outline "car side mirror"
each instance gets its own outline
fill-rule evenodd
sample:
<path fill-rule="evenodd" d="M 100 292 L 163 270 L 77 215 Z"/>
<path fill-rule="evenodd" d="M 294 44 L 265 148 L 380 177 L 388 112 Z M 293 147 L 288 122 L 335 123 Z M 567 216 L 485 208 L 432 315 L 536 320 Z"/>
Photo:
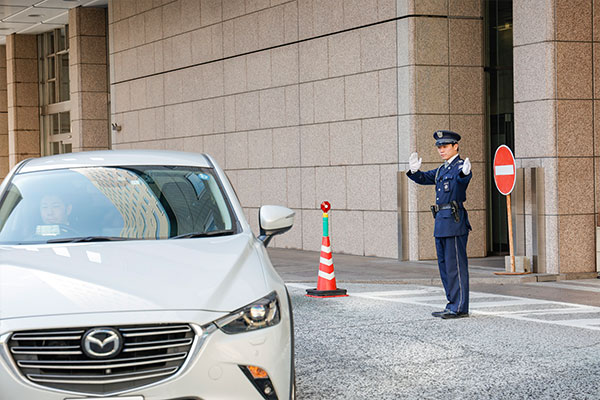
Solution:
<path fill-rule="evenodd" d="M 294 222 L 295 212 L 287 207 L 272 205 L 265 205 L 260 208 L 259 213 L 259 221 L 260 231 L 259 240 L 263 241 L 264 246 L 267 247 L 272 237 L 286 232 L 292 228 Z"/>

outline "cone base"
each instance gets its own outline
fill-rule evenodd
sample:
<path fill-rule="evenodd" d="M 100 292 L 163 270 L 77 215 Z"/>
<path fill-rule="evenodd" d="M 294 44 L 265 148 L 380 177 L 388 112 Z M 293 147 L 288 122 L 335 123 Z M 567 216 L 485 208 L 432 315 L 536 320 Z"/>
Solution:
<path fill-rule="evenodd" d="M 315 289 L 307 289 L 306 292 L 307 292 L 306 296 L 313 297 L 343 297 L 348 296 L 347 294 L 347 290 L 345 289 L 325 290 L 319 290 Z"/>

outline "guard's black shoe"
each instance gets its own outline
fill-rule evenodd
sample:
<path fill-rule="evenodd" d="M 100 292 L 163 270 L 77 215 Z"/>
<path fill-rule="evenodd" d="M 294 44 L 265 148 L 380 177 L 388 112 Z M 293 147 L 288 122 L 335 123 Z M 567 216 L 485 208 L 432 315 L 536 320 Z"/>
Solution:
<path fill-rule="evenodd" d="M 441 317 L 443 314 L 448 312 L 448 310 L 444 309 L 446 310 L 440 311 L 436 311 L 431 313 L 432 316 L 435 317 Z"/>
<path fill-rule="evenodd" d="M 447 310 L 447 311 L 439 316 L 443 319 L 451 319 L 468 317 L 470 315 L 469 314 L 465 312 L 461 312 L 459 313 Z"/>

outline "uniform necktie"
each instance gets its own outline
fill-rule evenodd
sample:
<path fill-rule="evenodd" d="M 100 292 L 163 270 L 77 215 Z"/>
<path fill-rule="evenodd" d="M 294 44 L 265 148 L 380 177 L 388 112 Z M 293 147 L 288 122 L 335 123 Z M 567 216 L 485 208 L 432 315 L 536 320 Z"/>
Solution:
<path fill-rule="evenodd" d="M 444 160 L 444 167 L 446 167 L 447 168 L 449 164 L 450 163 L 446 160 L 445 162 Z"/>

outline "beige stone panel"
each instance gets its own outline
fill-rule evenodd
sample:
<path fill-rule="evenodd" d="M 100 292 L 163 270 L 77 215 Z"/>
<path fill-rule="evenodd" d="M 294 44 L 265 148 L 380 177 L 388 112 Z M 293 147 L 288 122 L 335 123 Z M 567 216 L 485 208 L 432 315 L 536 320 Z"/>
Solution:
<path fill-rule="evenodd" d="M 484 115 L 450 115 L 450 130 L 457 132 L 461 135 L 461 139 L 459 147 L 461 158 L 469 157 L 472 162 L 483 162 L 486 154 L 485 143 L 486 134 L 484 130 Z"/>
<path fill-rule="evenodd" d="M 286 118 L 286 125 L 289 126 L 300 125 L 299 119 L 300 115 L 299 102 L 299 90 L 298 85 L 293 85 L 285 88 L 285 103 L 286 112 L 285 110 Z"/>
<path fill-rule="evenodd" d="M 235 55 L 235 43 L 234 24 L 234 20 L 229 20 L 222 23 L 223 28 L 223 52 L 225 57 L 229 57 Z"/>
<path fill-rule="evenodd" d="M 271 54 L 268 50 L 246 55 L 247 81 L 247 89 L 250 90 L 264 89 L 271 86 Z"/>
<path fill-rule="evenodd" d="M 81 75 L 81 84 L 80 91 L 107 92 L 107 82 L 106 65 L 98 64 L 81 64 L 79 68 Z M 37 92 L 36 95 L 37 98 Z"/>
<path fill-rule="evenodd" d="M 562 215 L 569 214 L 581 214 L 594 212 L 594 169 L 593 158 L 558 158 L 558 213 Z"/>
<path fill-rule="evenodd" d="M 416 147 L 415 151 L 419 152 L 419 157 L 422 158 L 424 163 L 435 163 L 437 165 L 442 162 L 436 147 L 433 135 L 434 132 L 441 129 L 449 129 L 449 124 L 450 120 L 448 115 L 418 115 L 414 117 L 415 123 L 415 139 Z"/>
<path fill-rule="evenodd" d="M 145 43 L 145 19 L 143 14 L 138 14 L 128 19 L 129 25 L 129 41 L 130 47 L 134 47 L 142 45 Z"/>
<path fill-rule="evenodd" d="M 409 114 L 414 114 L 416 110 L 417 99 L 416 95 L 417 85 L 414 80 L 416 75 L 416 67 L 410 66 L 405 67 L 401 67 L 397 69 L 397 82 L 398 90 L 397 94 L 398 102 L 398 115 Z"/>
<path fill-rule="evenodd" d="M 554 2 L 549 2 L 545 1 L 539 2 L 533 2 L 529 0 L 515 0 L 513 3 L 513 45 L 518 46 L 525 44 L 536 43 L 554 39 Z"/>
<path fill-rule="evenodd" d="M 120 142 L 137 142 L 140 140 L 139 129 L 139 112 L 134 111 L 122 114 L 122 125 L 121 123 L 122 130 L 118 132 L 120 138 Z"/>
<path fill-rule="evenodd" d="M 129 81 L 124 83 L 113 84 L 112 96 L 113 100 L 111 106 L 113 113 L 118 113 L 130 110 L 130 85 Z"/>
<path fill-rule="evenodd" d="M 269 129 L 267 130 L 261 130 L 248 132 L 248 156 L 249 168 L 273 168 L 273 131 Z M 285 179 L 284 181 L 284 188 L 285 186 Z M 278 171 L 284 171 L 283 169 Z M 264 187 L 264 181 L 263 183 L 263 189 Z M 283 172 L 284 176 L 285 172 Z"/>
<path fill-rule="evenodd" d="M 450 67 L 450 113 L 461 114 L 482 114 L 484 111 L 484 89 L 483 68 L 479 67 Z"/>
<path fill-rule="evenodd" d="M 364 165 L 360 166 L 346 166 L 347 183 L 347 208 L 358 210 L 380 210 L 381 206 L 380 197 L 381 193 L 380 180 L 380 170 L 379 165 Z"/>
<path fill-rule="evenodd" d="M 316 36 L 339 31 L 344 28 L 343 0 L 328 0 L 326 1 L 317 1 L 313 2 L 313 23 L 314 35 Z"/>
<path fill-rule="evenodd" d="M 285 126 L 286 119 L 285 108 L 286 104 L 285 101 L 285 89 L 283 87 L 261 91 L 259 94 L 260 124 L 260 128 L 269 128 Z"/>
<path fill-rule="evenodd" d="M 235 96 L 236 130 L 245 130 L 258 129 L 260 125 L 259 122 L 259 92 L 249 92 Z"/>
<path fill-rule="evenodd" d="M 480 162 L 474 162 L 472 165 L 472 177 L 469 183 L 467 191 L 467 200 L 464 206 L 469 210 L 485 210 L 487 205 L 486 194 L 486 185 L 487 177 L 485 164 Z M 466 159 L 465 155 L 460 158 Z"/>
<path fill-rule="evenodd" d="M 260 173 L 261 177 L 261 204 L 285 205 L 287 201 L 286 184 L 286 169 L 262 169 Z"/>
<path fill-rule="evenodd" d="M 242 56 L 224 60 L 224 93 L 229 94 L 243 92 L 247 91 L 246 62 L 246 57 Z"/>
<path fill-rule="evenodd" d="M 225 88 L 224 73 L 224 62 L 215 62 L 200 66 L 202 73 L 202 87 L 203 93 L 205 97 L 210 97 L 223 96 Z"/>
<path fill-rule="evenodd" d="M 184 32 L 193 30 L 197 29 L 201 27 L 201 26 L 200 0 L 181 0 L 181 28 Z"/>
<path fill-rule="evenodd" d="M 258 43 L 260 48 L 265 48 L 275 46 L 284 43 L 285 39 L 284 14 L 284 5 L 263 10 L 258 13 Z"/>
<path fill-rule="evenodd" d="M 296 126 L 291 127 L 273 129 L 273 167 L 293 167 L 300 166 L 300 128 Z M 300 206 L 299 202 L 298 204 L 294 206 Z"/>
<path fill-rule="evenodd" d="M 302 191 L 301 168 L 287 168 L 286 171 L 287 198 L 287 207 L 294 208 L 300 208 L 302 201 Z"/>
<path fill-rule="evenodd" d="M 241 169 L 248 168 L 248 143 L 247 132 L 233 132 L 225 135 L 225 143 L 226 169 Z"/>
<path fill-rule="evenodd" d="M 305 166 L 330 165 L 329 136 L 329 124 L 321 124 L 317 125 L 300 126 L 301 158 L 301 165 Z"/>
<path fill-rule="evenodd" d="M 414 40 L 415 34 L 415 24 L 416 22 L 414 18 L 404 18 L 396 21 L 397 52 L 397 66 L 407 66 L 415 63 L 416 40 Z"/>
<path fill-rule="evenodd" d="M 158 75 L 147 78 L 147 99 L 146 104 L 150 107 L 156 107 L 161 106 L 165 104 L 164 79 L 164 75 Z"/>
<path fill-rule="evenodd" d="M 234 20 L 234 48 L 236 54 L 257 50 L 259 46 L 258 35 L 258 16 L 256 13 L 243 16 Z"/>
<path fill-rule="evenodd" d="M 212 98 L 206 100 L 198 101 L 194 103 L 194 134 L 201 134 L 201 135 L 214 133 L 214 123 L 213 102 Z"/>
<path fill-rule="evenodd" d="M 9 157 L 12 155 L 30 155 L 39 156 L 40 151 L 39 130 L 20 130 L 18 131 L 9 133 Z"/>
<path fill-rule="evenodd" d="M 224 101 L 224 97 L 212 98 L 213 125 L 213 131 L 216 133 L 225 132 L 225 118 Z"/>
<path fill-rule="evenodd" d="M 0 112 L 0 148 L 1 150 L 2 148 L 6 149 L 7 144 L 8 126 L 8 113 L 6 112 Z M 0 156 L 3 152 L 0 150 Z M 2 140 L 6 140 L 3 143 Z"/>
<path fill-rule="evenodd" d="M 275 245 L 278 248 L 283 248 L 302 249 L 302 210 L 298 209 L 292 209 L 296 213 L 294 221 L 294 224 L 291 229 L 284 234 L 275 237 L 274 239 L 276 240 Z"/>
<path fill-rule="evenodd" d="M 193 67 L 184 69 L 179 72 L 181 76 L 182 86 L 182 101 L 185 102 L 191 101 L 198 100 L 204 97 L 203 88 L 202 71 L 201 66 L 196 66 L 198 67 Z"/>
<path fill-rule="evenodd" d="M 449 76 L 447 67 L 415 66 L 416 80 L 415 84 L 416 110 L 417 113 L 438 113 L 447 114 L 449 111 L 449 102 L 448 98 L 449 88 Z M 403 97 L 403 92 L 399 92 L 399 97 Z M 399 77 L 399 86 L 400 84 L 400 75 Z M 461 79 L 460 83 L 464 83 Z"/>
<path fill-rule="evenodd" d="M 322 234 L 322 212 L 319 210 L 310 210 L 302 209 L 302 249 L 309 251 L 320 251 Z M 315 274 L 318 274 L 318 260 L 315 260 Z M 335 265 L 335 258 L 334 263 Z"/>
<path fill-rule="evenodd" d="M 301 84 L 299 86 L 299 103 L 300 123 L 305 124 L 314 123 L 315 104 L 314 97 L 314 85 L 311 81 L 311 83 Z"/>
<path fill-rule="evenodd" d="M 162 16 L 163 8 L 159 7 L 148 11 L 143 14 L 144 18 L 145 38 L 146 44 L 157 40 L 160 40 L 163 36 Z M 115 43 L 116 46 L 116 40 Z"/>
<path fill-rule="evenodd" d="M 393 21 L 384 24 L 380 24 L 360 29 L 360 67 L 362 72 L 395 67 L 396 63 L 397 44 L 396 39 L 396 25 Z"/>
<path fill-rule="evenodd" d="M 600 156 L 600 101 L 594 100 L 594 127 L 593 131 L 594 137 L 594 156 Z"/>
<path fill-rule="evenodd" d="M 17 83 L 19 84 L 12 85 L 14 90 L 15 96 L 15 100 L 13 105 L 19 107 L 38 107 L 38 85 L 34 83 Z"/>
<path fill-rule="evenodd" d="M 383 210 L 396 212 L 398 209 L 398 200 L 397 202 L 398 193 L 397 189 L 398 187 L 397 183 L 398 177 L 398 165 L 388 164 L 390 165 L 380 165 L 380 174 L 381 196 L 380 195 L 381 209 Z"/>
<path fill-rule="evenodd" d="M 558 182 L 559 178 L 558 163 L 558 158 L 543 158 L 541 161 L 541 167 L 543 168 L 545 193 L 544 194 L 544 213 L 547 215 L 555 215 L 559 213 L 559 204 L 558 197 L 559 187 Z M 550 239 L 547 238 L 547 244 Z"/>
<path fill-rule="evenodd" d="M 316 123 L 330 121 L 343 120 L 345 116 L 344 111 L 344 78 L 334 78 L 326 80 L 314 82 L 314 117 Z"/>
<path fill-rule="evenodd" d="M 298 9 L 297 2 L 289 2 L 284 5 L 284 39 L 286 43 L 297 41 L 299 38 L 299 26 Z"/>
<path fill-rule="evenodd" d="M 131 47 L 130 43 L 129 20 L 124 20 L 113 23 L 113 31 L 114 37 L 113 39 L 114 47 L 112 48 L 113 52 L 118 52 L 123 51 Z"/>
<path fill-rule="evenodd" d="M 378 90 L 378 72 L 371 72 L 358 75 L 347 76 L 345 79 L 345 106 L 346 118 L 350 119 L 359 118 L 369 118 L 379 116 L 378 99 L 379 95 Z"/>
<path fill-rule="evenodd" d="M 468 209 L 469 221 L 472 227 L 472 231 L 469 234 L 467 245 L 467 255 L 469 258 L 476 257 L 487 257 L 487 243 L 486 212 L 482 210 L 473 211 Z"/>
<path fill-rule="evenodd" d="M 192 38 L 191 37 L 192 55 L 192 63 L 200 63 L 208 61 L 213 58 L 212 28 L 211 26 L 196 30 L 191 32 Z"/>
<path fill-rule="evenodd" d="M 313 80 L 328 78 L 328 43 L 327 38 L 320 38 L 301 42 L 299 45 L 299 70 L 300 82 L 312 81 Z"/>
<path fill-rule="evenodd" d="M 246 13 L 251 13 L 268 8 L 272 6 L 277 4 L 271 4 L 271 0 L 246 0 Z"/>
<path fill-rule="evenodd" d="M 557 52 L 557 71 L 556 69 L 557 92 L 556 97 L 563 99 L 590 99 L 593 95 L 592 87 L 593 83 L 592 62 L 592 47 L 591 43 L 575 43 L 557 42 L 556 46 Z"/>
<path fill-rule="evenodd" d="M 360 31 L 355 30 L 334 35 L 328 37 L 329 73 L 329 77 L 334 77 L 356 73 L 360 71 L 361 51 Z"/>
<path fill-rule="evenodd" d="M 222 0 L 201 0 L 201 22 L 202 26 L 211 25 L 222 21 Z"/>
<path fill-rule="evenodd" d="M 410 236 L 409 241 L 417 240 L 418 256 L 418 260 L 433 260 L 437 259 L 435 240 L 433 236 L 434 220 L 430 212 L 417 212 L 418 222 L 418 232 L 417 236 Z"/>
<path fill-rule="evenodd" d="M 299 74 L 298 69 L 299 61 L 298 63 L 299 52 L 297 43 L 296 44 L 286 46 L 273 49 L 270 50 L 271 54 L 271 73 L 273 86 L 283 86 L 298 83 L 298 78 Z"/>
<path fill-rule="evenodd" d="M 595 223 L 593 214 L 587 215 L 563 215 L 559 217 L 558 222 L 559 241 L 558 239 L 560 262 L 560 273 L 581 272 L 592 272 L 596 270 L 595 259 Z"/>
<path fill-rule="evenodd" d="M 381 21 L 391 19 L 397 17 L 396 8 L 396 0 L 378 0 L 378 20 Z"/>
<path fill-rule="evenodd" d="M 201 136 L 197 136 L 193 137 L 187 137 L 183 139 L 183 149 L 188 152 L 203 153 L 203 137 Z"/>
<path fill-rule="evenodd" d="M 174 104 L 182 102 L 182 79 L 183 75 L 180 70 L 164 74 L 164 94 L 165 104 Z"/>
<path fill-rule="evenodd" d="M 137 48 L 132 48 L 122 53 L 122 79 L 134 79 L 138 77 L 137 66 L 138 61 L 137 56 Z M 100 62 L 100 64 L 105 64 L 105 62 Z"/>
<path fill-rule="evenodd" d="M 204 143 L 204 152 L 212 156 L 220 166 L 225 167 L 225 135 L 221 134 L 215 135 L 209 135 L 203 137 Z"/>
<path fill-rule="evenodd" d="M 475 17 L 482 17 L 482 2 L 479 0 L 449 0 L 449 16 Z"/>
<path fill-rule="evenodd" d="M 155 72 L 159 73 L 164 71 L 165 70 L 164 59 L 164 45 L 163 41 L 158 41 L 153 43 L 154 51 L 154 64 Z"/>
<path fill-rule="evenodd" d="M 245 0 L 230 0 L 223 2 L 223 9 L 222 11 L 224 20 L 232 19 L 243 15 L 246 13 L 245 6 Z"/>
<path fill-rule="evenodd" d="M 567 156 L 592 156 L 594 147 L 593 104 L 593 100 L 557 100 L 557 115 L 558 155 L 562 157 Z"/>
<path fill-rule="evenodd" d="M 261 207 L 261 187 L 260 170 L 241 170 L 237 172 L 237 180 L 236 191 L 241 204 L 244 207 Z"/>
<path fill-rule="evenodd" d="M 481 66 L 483 63 L 483 55 L 482 50 L 484 41 L 482 33 L 482 26 L 483 22 L 481 20 L 459 19 L 449 19 L 449 53 L 450 65 L 462 65 Z"/>
<path fill-rule="evenodd" d="M 513 52 L 514 60 L 514 102 L 548 99 L 555 97 L 555 89 L 556 75 L 554 53 L 554 43 L 537 43 L 535 44 L 519 47 L 515 47 Z"/>
<path fill-rule="evenodd" d="M 600 210 L 600 158 L 595 156 L 594 160 L 594 164 L 595 192 L 595 207 L 594 212 L 597 214 Z M 1 135 L 0 138 L 0 149 L 2 148 L 1 139 Z"/>
<path fill-rule="evenodd" d="M 378 4 L 377 0 L 343 0 L 344 22 L 344 28 L 346 29 L 371 24 L 377 21 L 378 13 Z"/>
<path fill-rule="evenodd" d="M 333 123 L 330 124 L 330 161 L 331 165 L 362 164 L 362 146 L 361 121 L 343 121 L 345 122 Z"/>
<path fill-rule="evenodd" d="M 386 70 L 378 71 L 378 84 L 379 92 L 378 96 L 379 110 L 379 116 L 383 116 L 398 115 L 398 99 L 397 72 L 395 68 Z"/>
<path fill-rule="evenodd" d="M 362 162 L 365 164 L 374 164 L 393 163 L 398 162 L 398 126 L 396 117 L 388 117 L 384 118 L 366 119 L 362 121 Z"/>
<path fill-rule="evenodd" d="M 444 65 L 448 65 L 449 50 L 448 41 L 448 19 L 419 17 L 415 19 L 415 59 L 417 64 Z"/>
<path fill-rule="evenodd" d="M 299 29 L 299 39 L 305 39 L 314 36 L 313 21 L 313 0 L 297 0 Z"/>
<path fill-rule="evenodd" d="M 137 68 L 137 73 L 141 76 L 147 76 L 152 74 L 155 72 L 154 57 L 154 44 L 149 44 L 136 48 Z M 95 63 L 91 65 L 96 65 Z"/>
<path fill-rule="evenodd" d="M 556 40 L 575 41 L 590 41 L 592 38 L 592 2 L 588 0 L 555 0 L 555 6 Z"/>
<path fill-rule="evenodd" d="M 38 73 L 37 64 L 35 60 L 27 59 L 14 59 L 7 62 L 8 71 L 6 71 L 8 75 L 7 82 L 30 83 L 38 83 Z"/>
<path fill-rule="evenodd" d="M 81 127 L 81 141 L 82 147 L 89 148 L 100 148 L 109 149 L 109 139 L 108 120 L 81 120 L 79 123 Z"/>
<path fill-rule="evenodd" d="M 80 56 L 80 60 L 82 63 L 101 64 L 106 64 L 106 37 L 100 37 L 88 36 L 86 37 L 82 37 L 80 41 L 81 49 Z"/>
<path fill-rule="evenodd" d="M 224 98 L 224 131 L 233 131 L 236 129 L 235 126 L 236 117 L 235 108 L 235 96 L 229 96 Z"/>
<path fill-rule="evenodd" d="M 156 126 L 157 128 L 158 122 L 156 116 L 156 109 L 150 109 L 140 110 L 138 114 L 139 118 L 138 126 L 139 128 L 139 136 L 140 140 L 149 140 L 158 139 L 157 131 Z"/>
<path fill-rule="evenodd" d="M 172 44 L 172 55 L 173 59 L 171 64 L 173 68 L 180 68 L 190 66 L 192 58 L 191 41 L 191 33 L 185 33 L 171 38 L 170 40 Z"/>
<path fill-rule="evenodd" d="M 313 208 L 317 207 L 316 194 L 316 173 L 315 168 L 301 168 L 301 184 L 302 192 L 301 194 L 302 208 Z"/>
<path fill-rule="evenodd" d="M 364 254 L 364 236 L 363 215 L 363 211 L 337 211 L 333 210 L 330 214 L 330 227 L 331 245 L 334 256 L 334 265 L 335 263 L 335 253 L 362 255 Z"/>
<path fill-rule="evenodd" d="M 181 7 L 181 3 L 179 0 L 163 5 L 163 38 L 171 37 L 177 35 L 182 32 L 182 28 L 181 24 L 182 18 Z"/>
<path fill-rule="evenodd" d="M 28 131 L 35 130 L 39 130 L 39 122 L 38 107 L 32 107 L 20 106 L 15 109 L 16 112 L 15 129 L 20 131 L 23 130 Z"/>
<path fill-rule="evenodd" d="M 515 147 L 514 151 L 517 158 L 536 157 L 549 157 L 556 156 L 556 119 L 555 110 L 556 102 L 549 100 L 523 103 L 515 103 L 514 107 L 515 115 Z"/>
<path fill-rule="evenodd" d="M 365 256 L 372 256 L 398 259 L 398 215 L 394 212 L 364 212 L 364 235 Z"/>

